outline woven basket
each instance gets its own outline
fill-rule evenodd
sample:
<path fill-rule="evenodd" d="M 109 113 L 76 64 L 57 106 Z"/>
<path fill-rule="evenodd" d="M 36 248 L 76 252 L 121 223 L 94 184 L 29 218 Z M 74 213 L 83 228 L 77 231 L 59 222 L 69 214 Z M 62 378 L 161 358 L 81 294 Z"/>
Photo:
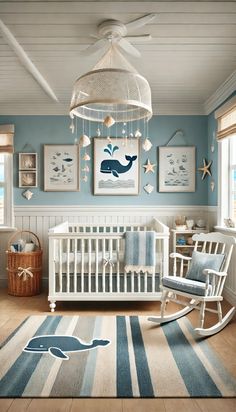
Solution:
<path fill-rule="evenodd" d="M 39 294 L 41 290 L 42 260 L 42 252 L 41 245 L 39 239 L 35 233 L 28 231 L 17 231 L 9 240 L 8 245 L 8 249 L 6 252 L 7 256 L 7 260 L 8 282 L 8 294 L 16 296 L 21 296 L 25 297 Z M 12 242 L 18 238 L 25 234 L 32 236 L 36 242 L 37 250 L 32 252 L 11 252 L 11 246 Z"/>

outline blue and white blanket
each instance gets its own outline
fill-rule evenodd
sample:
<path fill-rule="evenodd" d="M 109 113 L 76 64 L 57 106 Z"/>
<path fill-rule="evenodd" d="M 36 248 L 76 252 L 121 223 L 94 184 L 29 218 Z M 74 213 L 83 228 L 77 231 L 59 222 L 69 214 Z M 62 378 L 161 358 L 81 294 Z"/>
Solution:
<path fill-rule="evenodd" d="M 135 272 L 139 273 L 142 272 L 155 273 L 155 231 L 140 231 L 133 232 L 127 231 L 125 234 L 125 265 L 124 270 L 126 273 L 131 272 Z"/>

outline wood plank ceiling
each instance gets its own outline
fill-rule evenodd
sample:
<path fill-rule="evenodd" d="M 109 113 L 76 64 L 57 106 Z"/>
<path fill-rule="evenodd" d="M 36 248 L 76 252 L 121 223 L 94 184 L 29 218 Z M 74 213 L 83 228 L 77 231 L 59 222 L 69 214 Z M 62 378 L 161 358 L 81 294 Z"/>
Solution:
<path fill-rule="evenodd" d="M 157 17 L 149 24 L 141 29 L 135 30 L 132 34 L 150 33 L 153 39 L 148 42 L 133 42 L 141 53 L 141 58 L 137 59 L 127 55 L 128 59 L 149 82 L 152 90 L 153 107 L 156 113 L 172 114 L 204 113 L 204 105 L 224 81 L 230 76 L 234 76 L 236 67 L 236 1 L 230 1 L 157 1 L 153 2 L 139 1 L 86 1 L 82 2 L 58 1 L 0 1 L 0 18 L 22 47 L 57 96 L 58 102 L 53 101 L 25 68 L 0 32 L 0 114 L 67 114 L 69 106 L 73 84 L 78 77 L 92 68 L 101 56 L 102 52 L 84 57 L 79 52 L 95 41 L 90 35 L 95 35 L 97 25 L 106 19 L 118 19 L 125 23 L 148 13 L 156 13 Z"/>

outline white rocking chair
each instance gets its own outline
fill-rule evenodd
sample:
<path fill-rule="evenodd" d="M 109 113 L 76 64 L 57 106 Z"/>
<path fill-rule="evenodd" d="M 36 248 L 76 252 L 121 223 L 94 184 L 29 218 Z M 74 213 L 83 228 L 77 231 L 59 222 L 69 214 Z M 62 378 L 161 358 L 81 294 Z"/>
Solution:
<path fill-rule="evenodd" d="M 233 249 L 236 240 L 234 237 L 215 232 L 205 234 L 196 234 L 192 237 L 195 242 L 193 257 L 187 257 L 177 253 L 170 254 L 170 258 L 174 258 L 173 275 L 163 277 L 162 282 L 161 315 L 158 317 L 152 317 L 148 318 L 149 321 L 157 323 L 163 323 L 175 320 L 185 315 L 194 309 L 200 310 L 199 327 L 195 328 L 195 332 L 202 336 L 210 336 L 222 330 L 229 322 L 233 317 L 236 312 L 236 308 L 232 307 L 224 317 L 222 317 L 221 301 L 223 300 L 222 294 Z M 204 328 L 205 311 L 213 312 L 218 314 L 218 322 L 209 328 Z M 166 301 L 172 301 L 185 306 L 185 308 L 170 315 L 165 315 Z M 205 307 L 208 302 L 216 302 L 217 306 L 217 310 Z M 188 271 L 185 278 L 183 275 L 184 271 L 184 261 L 187 262 L 187 267 Z M 177 299 L 177 295 L 184 297 L 189 298 L 190 302 Z M 180 272 L 178 276 L 176 275 L 177 267 L 177 258 L 180 265 Z"/>

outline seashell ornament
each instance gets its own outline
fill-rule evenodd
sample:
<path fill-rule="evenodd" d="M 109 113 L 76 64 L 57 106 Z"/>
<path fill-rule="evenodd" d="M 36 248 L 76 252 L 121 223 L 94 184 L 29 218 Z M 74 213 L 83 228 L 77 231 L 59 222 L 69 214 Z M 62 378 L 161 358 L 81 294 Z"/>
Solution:
<path fill-rule="evenodd" d="M 154 188 L 151 184 L 147 184 L 144 186 L 144 190 L 147 191 L 145 192 L 149 194 L 153 192 Z"/>
<path fill-rule="evenodd" d="M 28 200 L 30 200 L 32 197 L 34 193 L 29 190 L 27 190 L 23 192 L 22 195 Z"/>
<path fill-rule="evenodd" d="M 210 183 L 211 191 L 213 192 L 215 187 L 215 183 L 213 179 Z"/>
<path fill-rule="evenodd" d="M 109 128 L 110 127 L 113 125 L 114 125 L 115 121 L 113 117 L 111 116 L 107 116 L 104 120 L 104 122 L 103 122 L 105 126 Z"/>
<path fill-rule="evenodd" d="M 86 182 L 87 182 L 88 178 L 87 174 L 86 176 L 85 174 L 82 178 L 83 181 Z"/>
<path fill-rule="evenodd" d="M 90 170 L 88 165 L 84 165 L 86 166 L 81 170 L 84 172 L 89 172 Z"/>
<path fill-rule="evenodd" d="M 82 159 L 82 160 L 87 161 L 89 161 L 91 159 L 87 152 L 86 151 Z"/>
<path fill-rule="evenodd" d="M 72 118 L 72 121 L 69 128 L 70 128 L 70 129 L 73 135 L 75 130 L 74 120 Z"/>
<path fill-rule="evenodd" d="M 139 138 L 143 135 L 142 134 L 138 128 L 135 132 L 135 134 L 134 134 L 136 138 Z"/>
<path fill-rule="evenodd" d="M 146 139 L 145 137 L 144 143 L 143 141 L 142 147 L 146 152 L 150 150 L 152 146 L 152 144 L 148 137 Z"/>
<path fill-rule="evenodd" d="M 101 131 L 99 127 L 96 131 L 97 136 L 100 137 L 101 135 Z"/>
<path fill-rule="evenodd" d="M 89 137 L 87 135 L 83 134 L 83 136 L 82 134 L 79 140 L 79 145 L 82 147 L 88 147 L 86 146 L 90 145 L 91 141 Z"/>

